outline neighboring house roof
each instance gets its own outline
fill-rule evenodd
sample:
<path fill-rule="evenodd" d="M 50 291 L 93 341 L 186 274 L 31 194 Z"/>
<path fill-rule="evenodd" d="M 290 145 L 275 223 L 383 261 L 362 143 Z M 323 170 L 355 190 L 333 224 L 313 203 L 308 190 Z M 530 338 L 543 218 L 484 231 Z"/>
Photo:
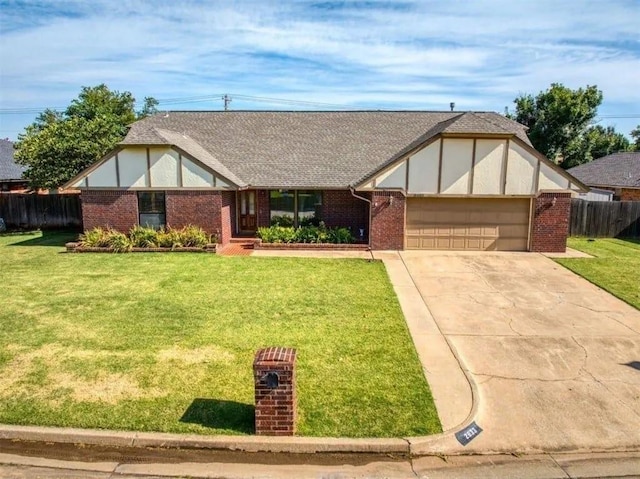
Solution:
<path fill-rule="evenodd" d="M 342 188 L 353 184 L 395 159 L 411 145 L 418 145 L 440 134 L 515 136 L 527 145 L 531 145 L 523 125 L 493 112 L 358 111 L 348 112 L 218 111 L 214 112 L 174 112 L 160 113 L 134 123 L 121 145 L 174 145 L 199 159 L 237 185 L 279 188 L 329 187 Z"/>
<path fill-rule="evenodd" d="M 606 186 L 626 188 L 640 188 L 640 152 L 618 152 L 595 160 L 588 163 L 571 168 L 567 170 L 572 175 L 586 184 L 592 186 Z"/>
<path fill-rule="evenodd" d="M 11 141 L 4 139 L 0 139 L 0 181 L 15 180 L 22 179 L 23 172 L 27 169 L 23 166 L 17 165 L 14 160 L 14 146 Z"/>

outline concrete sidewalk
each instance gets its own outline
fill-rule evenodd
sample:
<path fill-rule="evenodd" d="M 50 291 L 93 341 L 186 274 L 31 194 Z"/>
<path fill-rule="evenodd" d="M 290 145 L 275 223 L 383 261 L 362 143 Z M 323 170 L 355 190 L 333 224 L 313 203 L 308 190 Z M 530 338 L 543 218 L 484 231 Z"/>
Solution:
<path fill-rule="evenodd" d="M 233 479 L 259 478 L 264 479 L 348 479 L 352 478 L 387 479 L 517 478 L 521 479 L 532 478 L 539 479 L 624 477 L 629 478 L 639 477 L 640 453 L 623 453 L 592 455 L 556 454 L 517 457 L 513 456 L 483 456 L 427 457 L 410 460 L 390 461 L 383 458 L 363 463 L 350 463 L 349 459 L 343 459 L 341 463 L 309 464 L 280 464 L 251 462 L 251 457 L 247 457 L 245 462 L 180 462 L 176 463 L 158 462 L 117 462 L 110 461 L 86 462 L 38 458 L 0 453 L 0 478 L 24 479 L 37 477 L 42 479 L 65 478 L 102 479 L 145 479 L 165 477 L 179 477 Z"/>

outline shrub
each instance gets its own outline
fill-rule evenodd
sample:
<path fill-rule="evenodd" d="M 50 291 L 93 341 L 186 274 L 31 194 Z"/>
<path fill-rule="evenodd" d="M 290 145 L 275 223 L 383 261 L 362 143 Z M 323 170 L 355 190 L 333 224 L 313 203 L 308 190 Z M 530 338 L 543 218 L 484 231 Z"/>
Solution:
<path fill-rule="evenodd" d="M 159 247 L 174 248 L 183 246 L 181 236 L 178 230 L 174 230 L 169 227 L 166 229 L 162 228 L 157 231 L 157 243 Z"/>
<path fill-rule="evenodd" d="M 269 243 L 288 243 L 295 242 L 296 234 L 296 230 L 292 227 L 274 226 L 269 227 L 264 227 L 258 228 L 258 235 L 264 242 Z"/>
<path fill-rule="evenodd" d="M 104 229 L 97 227 L 80 235 L 80 245 L 87 247 L 100 247 L 111 248 L 117 252 L 129 251 L 132 247 L 149 248 L 162 247 L 166 248 L 187 247 L 204 247 L 209 243 L 217 241 L 216 236 L 209 236 L 201 227 L 190 225 L 180 229 L 173 229 L 169 227 L 156 230 L 147 227 L 135 226 L 131 229 L 128 236 L 112 229 Z"/>
<path fill-rule="evenodd" d="M 343 228 L 339 228 L 329 229 L 327 233 L 329 238 L 328 240 L 330 243 L 343 244 L 349 244 L 354 242 L 355 240 L 350 230 L 347 228 L 341 227 Z"/>
<path fill-rule="evenodd" d="M 302 226 L 297 228 L 277 226 L 265 227 L 258 228 L 258 236 L 266 243 L 336 243 L 340 244 L 353 243 L 355 239 L 348 228 L 326 228 L 322 222 L 319 226 Z"/>
<path fill-rule="evenodd" d="M 150 248 L 158 247 L 156 246 L 158 245 L 157 240 L 158 233 L 155 229 L 139 226 L 135 226 L 129 231 L 129 236 L 131 243 L 133 247 Z"/>
<path fill-rule="evenodd" d="M 210 237 L 201 227 L 189 225 L 179 230 L 178 230 L 180 241 L 184 247 L 203 247 L 210 243 Z"/>
<path fill-rule="evenodd" d="M 131 249 L 131 242 L 127 236 L 123 233 L 118 232 L 114 230 L 109 230 L 107 233 L 107 244 L 113 251 L 117 253 L 126 252 Z"/>
<path fill-rule="evenodd" d="M 89 247 L 109 247 L 109 234 L 110 230 L 105 230 L 99 227 L 96 227 L 92 229 L 84 232 L 84 234 L 81 234 L 79 239 L 82 246 Z"/>

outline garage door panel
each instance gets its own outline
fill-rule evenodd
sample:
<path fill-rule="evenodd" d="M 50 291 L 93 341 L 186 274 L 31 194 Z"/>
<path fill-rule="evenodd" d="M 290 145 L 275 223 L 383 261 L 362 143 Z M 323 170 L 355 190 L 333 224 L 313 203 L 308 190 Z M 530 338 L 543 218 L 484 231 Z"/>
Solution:
<path fill-rule="evenodd" d="M 530 199 L 526 198 L 492 199 L 468 198 L 409 198 L 407 202 L 406 249 L 414 249 L 497 250 L 526 250 L 528 244 Z"/>

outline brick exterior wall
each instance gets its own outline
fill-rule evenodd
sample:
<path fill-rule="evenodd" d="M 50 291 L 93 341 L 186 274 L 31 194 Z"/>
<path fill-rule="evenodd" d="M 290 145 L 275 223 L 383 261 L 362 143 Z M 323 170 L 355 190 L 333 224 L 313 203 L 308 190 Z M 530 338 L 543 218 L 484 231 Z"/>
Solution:
<path fill-rule="evenodd" d="M 165 201 L 166 211 L 166 221 L 167 225 L 173 228 L 181 228 L 188 225 L 194 225 L 199 226 L 205 230 L 208 234 L 214 234 L 220 238 L 222 231 L 221 217 L 222 201 L 222 192 L 218 191 L 188 191 L 166 191 Z"/>
<path fill-rule="evenodd" d="M 325 190 L 323 193 L 321 217 L 327 227 L 348 227 L 356 238 L 360 239 L 360 229 L 364 230 L 364 240 L 368 240 L 369 222 L 369 204 L 365 201 L 354 197 L 349 190 Z M 370 197 L 371 195 L 358 193 L 358 196 Z"/>
<path fill-rule="evenodd" d="M 89 230 L 98 227 L 109 227 L 117 230 L 126 233 L 139 222 L 138 209 L 138 201 L 136 191 L 94 190 L 84 190 L 81 194 L 81 199 L 83 223 L 84 230 Z"/>
<path fill-rule="evenodd" d="M 399 192 L 392 192 L 376 191 L 372 193 L 371 235 L 370 243 L 372 250 L 404 250 L 405 216 L 406 203 L 404 195 Z"/>
<path fill-rule="evenodd" d="M 566 242 L 569 230 L 569 223 L 571 203 L 571 193 L 540 193 L 534 200 L 534 212 L 532 234 L 531 251 L 536 252 L 564 252 L 566 249 Z"/>
<path fill-rule="evenodd" d="M 173 191 L 165 191 L 166 224 L 173 228 L 181 228 L 188 225 L 194 225 L 202 227 L 207 233 L 216 235 L 219 241 L 225 244 L 229 241 L 235 228 L 235 192 L 229 191 Z M 110 227 L 125 233 L 139 223 L 137 191 L 107 190 L 86 190 L 81 193 L 82 213 L 85 230 L 97 227 Z"/>
<path fill-rule="evenodd" d="M 295 368 L 296 356 L 296 349 L 273 347 L 260 350 L 256 354 L 253 366 L 254 370 L 255 392 L 255 431 L 257 435 L 284 436 L 293 436 L 296 431 L 296 376 Z M 277 375 L 278 385 L 274 387 L 269 387 L 266 376 L 271 372 Z"/>
<path fill-rule="evenodd" d="M 235 222 L 236 214 L 236 202 L 235 200 L 236 196 L 234 191 L 224 191 L 221 195 L 221 234 L 219 235 L 218 242 L 225 246 L 230 240 L 235 230 L 236 220 Z"/>
<path fill-rule="evenodd" d="M 258 190 L 256 196 L 257 206 L 256 204 L 257 212 L 257 216 L 256 220 L 258 229 L 260 227 L 270 227 L 270 213 L 269 194 L 269 190 Z"/>
<path fill-rule="evenodd" d="M 620 191 L 620 201 L 640 201 L 640 189 L 624 188 L 623 187 Z"/>

